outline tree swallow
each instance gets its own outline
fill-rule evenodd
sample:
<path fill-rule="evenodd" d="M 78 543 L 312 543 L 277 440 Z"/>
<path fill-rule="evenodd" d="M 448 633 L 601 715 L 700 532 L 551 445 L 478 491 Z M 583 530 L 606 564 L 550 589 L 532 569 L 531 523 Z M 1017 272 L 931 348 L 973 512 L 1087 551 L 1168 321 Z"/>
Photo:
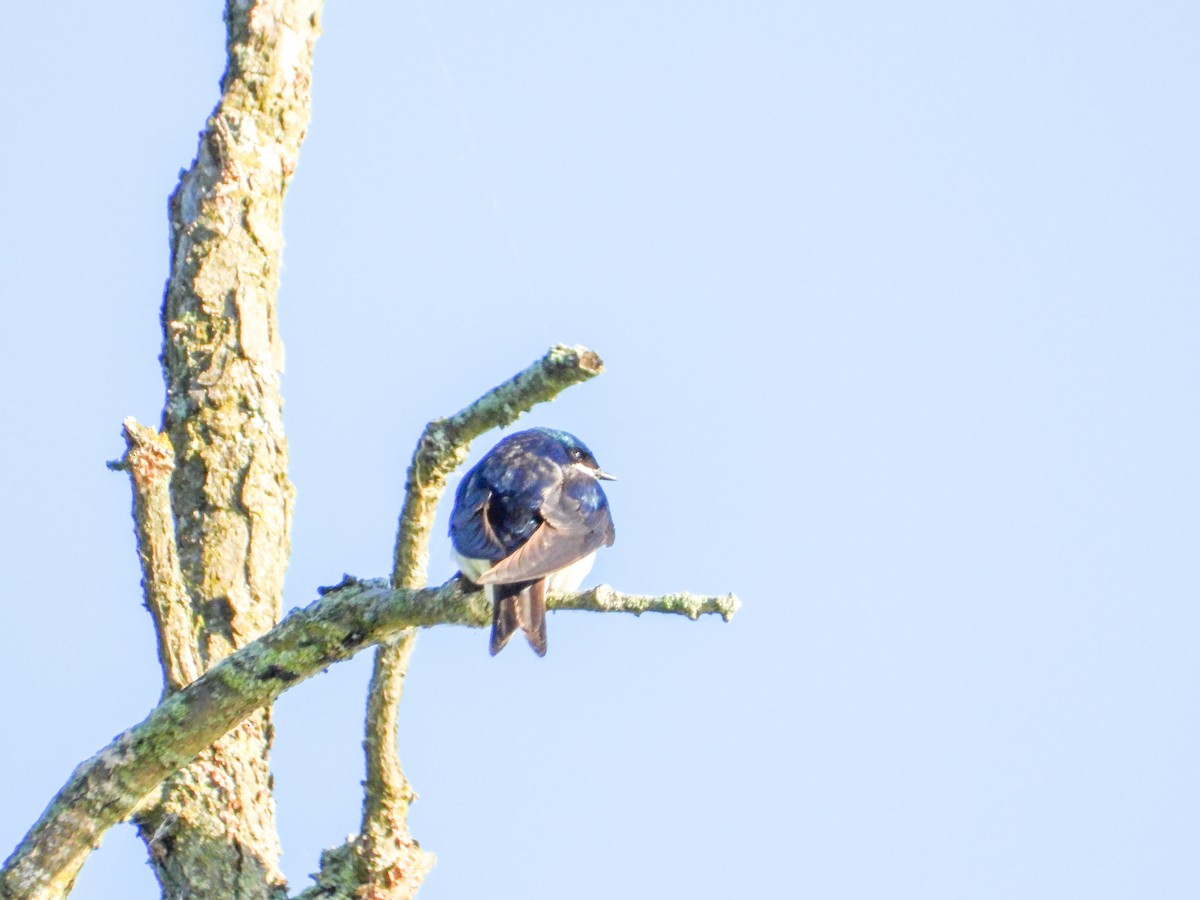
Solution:
<path fill-rule="evenodd" d="M 492 656 L 500 651 L 516 628 L 520 628 L 539 657 L 546 653 L 545 594 L 576 589 L 591 568 L 597 549 L 613 544 L 615 534 L 607 499 L 598 481 L 616 479 L 601 470 L 590 450 L 573 435 L 554 429 L 534 428 L 505 437 L 472 468 L 458 486 L 449 529 L 453 547 L 463 575 L 485 588 L 494 608 L 490 648 Z"/>

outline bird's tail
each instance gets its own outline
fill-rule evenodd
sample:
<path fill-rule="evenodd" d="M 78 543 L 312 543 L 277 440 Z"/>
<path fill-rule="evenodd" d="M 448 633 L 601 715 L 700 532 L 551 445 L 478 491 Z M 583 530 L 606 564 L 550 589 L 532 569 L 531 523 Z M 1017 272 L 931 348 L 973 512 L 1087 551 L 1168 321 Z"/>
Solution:
<path fill-rule="evenodd" d="M 504 647 L 513 633 L 519 628 L 524 632 L 530 645 L 539 656 L 544 656 L 547 651 L 545 593 L 546 583 L 544 577 L 533 581 L 491 585 L 493 592 L 493 622 L 489 652 L 494 656 Z"/>

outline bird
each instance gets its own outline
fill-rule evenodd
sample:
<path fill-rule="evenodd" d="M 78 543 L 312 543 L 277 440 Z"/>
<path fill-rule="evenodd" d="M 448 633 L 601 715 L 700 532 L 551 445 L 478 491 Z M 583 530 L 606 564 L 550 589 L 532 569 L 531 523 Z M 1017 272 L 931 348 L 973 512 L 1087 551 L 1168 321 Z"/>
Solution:
<path fill-rule="evenodd" d="M 489 653 L 495 656 L 519 627 L 538 657 L 546 654 L 545 594 L 577 589 L 591 568 L 597 549 L 614 544 L 615 532 L 607 498 L 599 482 L 617 478 L 601 469 L 591 451 L 576 436 L 560 430 L 539 427 L 510 434 L 497 443 L 464 477 L 457 488 L 450 524 L 451 543 L 463 576 L 485 588 L 494 609 Z"/>

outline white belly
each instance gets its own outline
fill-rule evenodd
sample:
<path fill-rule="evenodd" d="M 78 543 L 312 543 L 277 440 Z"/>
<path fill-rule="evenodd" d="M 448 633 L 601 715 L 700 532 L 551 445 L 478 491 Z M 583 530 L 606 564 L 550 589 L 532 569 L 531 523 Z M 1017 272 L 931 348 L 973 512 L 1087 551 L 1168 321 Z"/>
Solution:
<path fill-rule="evenodd" d="M 455 551 L 453 555 L 457 561 L 462 574 L 472 581 L 477 583 L 479 577 L 493 565 L 487 560 L 470 558 L 463 556 Z"/>
<path fill-rule="evenodd" d="M 567 566 L 547 576 L 547 593 L 570 592 L 578 589 L 582 581 L 591 570 L 595 557 L 594 552 Z M 490 561 L 466 557 L 455 552 L 454 555 L 463 574 L 473 582 L 477 582 L 480 576 L 492 567 Z"/>
<path fill-rule="evenodd" d="M 590 571 L 593 565 L 595 557 L 595 551 L 568 566 L 548 576 L 547 581 L 547 593 L 568 592 L 577 590 L 584 579 Z"/>

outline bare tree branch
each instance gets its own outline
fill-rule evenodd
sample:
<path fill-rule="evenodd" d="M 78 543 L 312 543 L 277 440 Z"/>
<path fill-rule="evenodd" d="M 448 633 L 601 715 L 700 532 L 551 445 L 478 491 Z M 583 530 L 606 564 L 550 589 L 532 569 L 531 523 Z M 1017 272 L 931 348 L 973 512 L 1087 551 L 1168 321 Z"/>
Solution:
<path fill-rule="evenodd" d="M 271 703 L 284 691 L 325 668 L 407 628 L 454 624 L 483 628 L 491 624 L 491 610 L 484 593 L 456 577 L 439 588 L 393 590 L 385 580 L 358 581 L 348 577 L 307 608 L 295 610 L 268 633 L 229 656 L 184 689 L 165 698 L 144 721 L 118 736 L 111 744 L 80 765 L 0 871 L 0 897 L 4 900 L 56 900 L 67 894 L 81 865 L 108 828 L 127 817 L 146 794 L 258 709 Z M 640 613 L 660 611 L 694 618 L 714 613 L 729 621 L 741 605 L 736 595 L 700 596 L 684 593 L 655 597 L 628 595 L 603 586 L 584 592 L 548 597 L 548 608 Z"/>
<path fill-rule="evenodd" d="M 415 629 L 405 629 L 400 636 L 377 646 L 372 677 L 368 692 L 364 745 L 366 768 L 362 825 L 356 842 L 355 895 L 372 900 L 397 900 L 414 896 L 435 861 L 434 855 L 422 849 L 409 830 L 407 819 L 409 808 L 416 796 L 401 766 L 398 750 L 398 718 L 404 683 L 416 637 Z"/>
<path fill-rule="evenodd" d="M 164 677 L 164 690 L 172 693 L 199 677 L 204 668 L 197 649 L 200 623 L 194 613 L 179 565 L 169 488 L 170 476 L 174 469 L 174 452 L 168 437 L 129 418 L 123 423 L 127 450 L 121 461 L 108 464 L 110 468 L 129 471 L 134 494 L 133 511 L 139 556 L 142 565 L 144 598 L 155 625 L 160 661 Z"/>
<path fill-rule="evenodd" d="M 584 348 L 557 345 L 521 372 L 448 419 L 436 419 L 427 425 L 417 445 L 408 473 L 405 501 L 400 516 L 395 547 L 392 585 L 396 588 L 420 588 L 427 582 L 428 547 L 437 506 L 444 494 L 447 478 L 466 458 L 471 441 L 489 429 L 508 424 L 538 403 L 549 401 L 566 388 L 602 373 L 604 364 L 595 353 Z M 407 826 L 408 808 L 415 796 L 398 759 L 398 707 L 416 633 L 407 631 L 393 641 L 381 643 L 377 649 L 369 691 L 365 741 L 366 771 L 363 822 L 354 845 L 360 886 L 372 900 L 405 900 L 415 895 L 434 858 L 414 840 Z M 340 863 L 340 854 L 327 858 Z"/>

